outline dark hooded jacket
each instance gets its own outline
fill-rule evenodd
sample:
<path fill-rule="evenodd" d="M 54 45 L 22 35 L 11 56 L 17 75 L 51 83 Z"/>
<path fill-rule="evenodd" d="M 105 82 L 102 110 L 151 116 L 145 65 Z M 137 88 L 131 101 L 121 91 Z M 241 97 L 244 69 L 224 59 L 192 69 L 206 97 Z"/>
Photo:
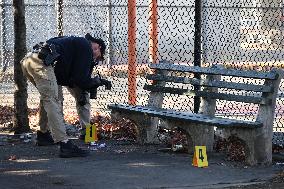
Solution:
<path fill-rule="evenodd" d="M 68 36 L 64 37 L 60 37 L 52 38 L 47 41 L 48 44 L 53 44 L 56 46 L 56 50 L 60 55 L 56 64 L 54 68 L 57 81 L 59 85 L 72 87 L 76 86 L 84 90 L 87 90 L 92 88 L 96 88 L 102 84 L 99 77 L 92 78 L 91 76 L 95 63 L 94 64 L 93 54 L 90 42 L 86 39 L 82 37 Z"/>

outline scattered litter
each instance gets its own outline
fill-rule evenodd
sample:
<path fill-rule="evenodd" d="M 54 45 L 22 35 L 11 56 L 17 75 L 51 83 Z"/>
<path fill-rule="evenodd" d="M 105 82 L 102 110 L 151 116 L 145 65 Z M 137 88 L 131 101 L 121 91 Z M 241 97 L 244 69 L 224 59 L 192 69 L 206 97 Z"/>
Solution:
<path fill-rule="evenodd" d="M 176 152 L 180 151 L 184 151 L 182 150 L 184 149 L 182 144 L 176 144 L 172 146 L 172 151 Z"/>
<path fill-rule="evenodd" d="M 279 165 L 284 166 L 284 162 L 277 162 L 276 165 Z"/>
<path fill-rule="evenodd" d="M 32 139 L 32 137 L 33 133 L 26 133 L 27 140 L 28 139 Z"/>
<path fill-rule="evenodd" d="M 107 146 L 105 145 L 107 144 L 103 143 L 99 145 L 98 144 L 98 148 L 105 148 Z"/>
<path fill-rule="evenodd" d="M 33 133 L 25 133 L 21 135 L 20 138 L 23 139 L 32 139 L 32 137 Z"/>
<path fill-rule="evenodd" d="M 90 142 L 90 146 L 98 146 L 97 142 Z"/>
<path fill-rule="evenodd" d="M 11 161 L 16 160 L 17 159 L 16 155 L 11 155 L 8 160 Z"/>
<path fill-rule="evenodd" d="M 23 133 L 25 134 L 21 134 L 19 138 L 25 143 L 32 142 L 34 139 L 35 141 L 35 134 L 31 133 Z"/>
<path fill-rule="evenodd" d="M 95 151 L 99 149 L 101 149 L 106 147 L 106 143 L 102 143 L 100 144 L 96 142 L 90 142 L 89 144 L 89 148 L 91 151 Z"/>
<path fill-rule="evenodd" d="M 97 142 L 91 142 L 90 141 L 89 146 L 88 148 L 92 151 L 94 151 L 98 150 L 97 146 L 98 146 Z"/>

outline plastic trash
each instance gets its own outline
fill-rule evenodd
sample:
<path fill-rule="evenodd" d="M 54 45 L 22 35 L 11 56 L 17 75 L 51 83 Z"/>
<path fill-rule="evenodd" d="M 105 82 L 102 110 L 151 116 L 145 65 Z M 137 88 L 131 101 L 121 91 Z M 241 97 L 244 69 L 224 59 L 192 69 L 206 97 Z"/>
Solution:
<path fill-rule="evenodd" d="M 98 146 L 97 142 L 90 142 L 90 146 Z"/>
<path fill-rule="evenodd" d="M 107 146 L 105 145 L 107 144 L 103 143 L 99 145 L 98 144 L 98 148 L 105 148 Z"/>
<path fill-rule="evenodd" d="M 174 145 L 172 146 L 172 150 L 175 152 L 183 150 L 183 145 L 179 144 Z"/>

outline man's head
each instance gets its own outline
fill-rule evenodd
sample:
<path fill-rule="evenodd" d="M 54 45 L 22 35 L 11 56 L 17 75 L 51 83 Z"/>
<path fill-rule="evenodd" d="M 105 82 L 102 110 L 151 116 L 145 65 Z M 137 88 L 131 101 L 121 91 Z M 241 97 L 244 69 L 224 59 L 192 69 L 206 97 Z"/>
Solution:
<path fill-rule="evenodd" d="M 94 59 L 97 60 L 104 60 L 105 50 L 106 50 L 106 46 L 103 40 L 99 38 L 96 38 L 92 37 L 88 32 L 85 36 L 86 39 L 91 42 L 92 49 L 93 51 Z"/>

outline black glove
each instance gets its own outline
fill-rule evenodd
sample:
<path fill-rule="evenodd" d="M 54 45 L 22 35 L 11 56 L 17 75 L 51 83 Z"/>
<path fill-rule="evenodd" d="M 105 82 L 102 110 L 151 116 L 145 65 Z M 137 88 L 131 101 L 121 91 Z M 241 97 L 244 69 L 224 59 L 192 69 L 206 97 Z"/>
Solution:
<path fill-rule="evenodd" d="M 89 90 L 90 92 L 90 99 L 97 99 L 97 88 L 93 88 Z"/>
<path fill-rule="evenodd" d="M 112 86 L 111 82 L 105 79 L 102 79 L 100 80 L 102 85 L 104 85 L 106 90 L 111 90 Z"/>
<path fill-rule="evenodd" d="M 84 90 L 83 93 L 82 91 L 79 97 L 78 101 L 77 101 L 80 106 L 85 106 L 83 105 L 87 104 L 86 93 Z"/>

